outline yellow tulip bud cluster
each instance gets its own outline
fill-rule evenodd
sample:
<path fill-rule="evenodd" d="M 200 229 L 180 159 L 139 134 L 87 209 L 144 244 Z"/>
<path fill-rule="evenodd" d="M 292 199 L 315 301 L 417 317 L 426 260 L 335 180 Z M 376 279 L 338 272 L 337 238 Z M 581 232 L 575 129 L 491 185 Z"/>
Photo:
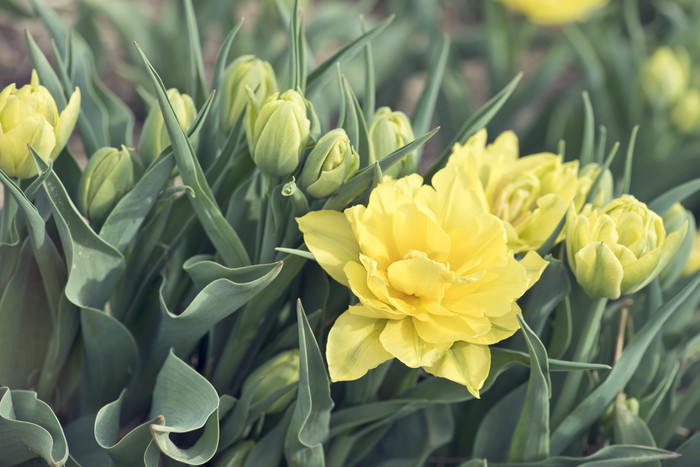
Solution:
<path fill-rule="evenodd" d="M 36 175 L 36 169 L 28 145 L 32 146 L 45 161 L 53 160 L 58 156 L 65 146 L 78 118 L 81 95 L 77 87 L 60 115 L 54 99 L 46 88 L 40 84 L 37 73 L 33 70 L 30 83 L 18 89 L 14 83 L 7 86 L 0 93 L 0 169 L 10 176 L 22 179 Z"/>

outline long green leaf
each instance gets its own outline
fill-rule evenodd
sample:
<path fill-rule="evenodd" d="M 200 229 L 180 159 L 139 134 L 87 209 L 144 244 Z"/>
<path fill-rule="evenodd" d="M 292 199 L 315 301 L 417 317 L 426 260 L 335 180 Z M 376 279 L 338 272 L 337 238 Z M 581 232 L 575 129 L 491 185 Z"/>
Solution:
<path fill-rule="evenodd" d="M 677 202 L 681 202 L 692 195 L 700 191 L 700 178 L 696 178 L 696 179 L 686 182 L 663 193 L 648 204 L 649 208 L 660 215 L 664 214 Z"/>

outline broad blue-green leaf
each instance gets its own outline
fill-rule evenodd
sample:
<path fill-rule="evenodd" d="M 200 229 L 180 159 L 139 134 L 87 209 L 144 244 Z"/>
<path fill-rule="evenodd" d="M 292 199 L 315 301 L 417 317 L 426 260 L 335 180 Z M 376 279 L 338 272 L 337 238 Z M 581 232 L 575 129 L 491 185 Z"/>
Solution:
<path fill-rule="evenodd" d="M 197 22 L 191 0 L 184 0 L 184 6 L 185 20 L 186 30 L 185 30 L 188 41 L 188 46 L 187 50 L 189 74 L 189 93 L 195 101 L 196 105 L 199 106 L 203 103 L 206 95 L 205 86 L 204 66 Z"/>
<path fill-rule="evenodd" d="M 666 461 L 661 464 L 665 467 L 695 467 L 698 458 L 700 460 L 700 432 L 694 434 L 691 438 L 687 440 L 679 447 L 674 451 L 681 455 L 681 457 Z"/>
<path fill-rule="evenodd" d="M 263 436 L 253 447 L 245 460 L 244 467 L 276 466 L 281 464 L 283 456 L 285 437 L 288 428 L 292 417 L 293 409 L 289 408 L 282 419 L 278 422 L 276 426 Z"/>
<path fill-rule="evenodd" d="M 190 142 L 181 128 L 167 96 L 165 88 L 161 80 L 141 50 L 138 49 L 153 83 L 180 173 L 185 184 L 192 188 L 194 195 L 189 198 L 196 213 L 204 229 L 220 255 L 229 267 L 250 265 L 250 260 L 241 240 L 222 214 L 192 148 Z"/>
<path fill-rule="evenodd" d="M 537 282 L 522 298 L 519 302 L 523 315 L 527 320 L 534 332 L 539 335 L 542 331 L 554 307 L 570 293 L 571 287 L 568 276 L 568 272 L 562 261 L 547 257 L 548 265 Z"/>
<path fill-rule="evenodd" d="M 625 402 L 626 399 L 623 393 L 619 393 L 614 406 L 614 415 L 613 423 L 615 444 L 648 446 L 652 447 L 656 447 L 656 443 L 645 422 L 635 414 L 631 412 Z M 661 465 L 657 461 L 655 465 Z"/>
<path fill-rule="evenodd" d="M 36 398 L 36 393 L 22 390 L 11 390 L 6 387 L 0 387 L 0 455 L 3 465 L 18 465 L 36 459 L 42 459 L 50 465 L 61 465 L 68 460 L 68 446 L 61 425 L 50 407 L 42 401 Z"/>
<path fill-rule="evenodd" d="M 518 319 L 530 353 L 530 375 L 523 407 L 516 425 L 509 451 L 509 461 L 533 461 L 545 459 L 549 454 L 549 414 L 550 410 L 549 401 L 551 394 L 551 383 L 549 375 L 549 364 L 546 349 L 537 336 L 519 314 Z"/>
<path fill-rule="evenodd" d="M 80 215 L 56 174 L 51 171 L 43 182 L 43 187 L 49 200 L 66 258 L 68 269 L 68 277 L 65 289 L 66 295 L 71 302 L 80 307 L 102 308 L 112 293 L 123 272 L 125 266 L 124 259 L 120 252 L 96 235 Z M 39 172 L 50 170 L 45 161 L 32 149 L 32 153 Z"/>
<path fill-rule="evenodd" d="M 441 40 L 439 51 L 435 56 L 436 57 L 429 68 L 429 72 L 422 92 L 411 117 L 413 132 L 421 134 L 428 130 L 434 112 L 446 65 L 448 61 L 450 45 L 450 39 L 445 36 Z"/>
<path fill-rule="evenodd" d="M 99 466 L 110 467 L 114 465 L 111 459 L 104 449 L 98 444 L 94 436 L 95 414 L 88 414 L 72 421 L 63 428 L 70 452 L 70 456 L 76 464 L 71 465 L 95 466 Z M 71 464 L 67 462 L 66 467 Z"/>
<path fill-rule="evenodd" d="M 162 414 L 138 426 L 119 439 L 120 429 L 120 416 L 126 392 L 122 391 L 118 399 L 102 407 L 96 415 L 94 429 L 94 436 L 97 442 L 110 457 L 115 467 L 129 467 L 137 465 L 144 465 L 148 467 L 158 467 L 159 451 L 156 446 L 150 429 L 156 425 L 163 425 L 165 421 Z M 155 463 L 152 459 L 154 446 L 156 451 Z"/>
<path fill-rule="evenodd" d="M 150 413 L 150 419 L 160 416 L 164 418 L 164 425 L 152 425 L 151 429 L 155 442 L 163 453 L 175 460 L 193 465 L 202 465 L 213 457 L 216 452 L 219 436 L 219 422 L 218 418 L 219 396 L 211 384 L 203 377 L 171 352 L 158 375 L 153 395 L 153 403 Z M 170 438 L 171 433 L 189 433 L 203 428 L 201 436 L 192 446 L 184 449 L 176 446 Z"/>
<path fill-rule="evenodd" d="M 299 344 L 300 370 L 297 399 L 289 428 L 286 435 L 285 444 L 285 457 L 288 463 L 293 466 L 322 465 L 324 456 L 322 444 L 329 434 L 330 413 L 334 403 L 330 395 L 330 381 L 326 371 L 326 365 L 303 309 L 301 302 L 297 302 L 297 316 L 299 324 Z"/>
<path fill-rule="evenodd" d="M 649 208 L 660 215 L 662 215 L 668 211 L 674 203 L 683 201 L 700 190 L 700 178 L 697 178 L 670 189 L 656 198 L 648 204 Z"/>
<path fill-rule="evenodd" d="M 588 457 L 553 457 L 537 462 L 505 463 L 495 462 L 488 462 L 488 467 L 626 467 L 652 461 L 677 458 L 678 454 L 660 449 L 643 446 L 621 445 L 606 446 Z"/>
<path fill-rule="evenodd" d="M 700 284 L 700 273 L 696 275 L 691 281 L 660 308 L 653 313 L 652 317 L 630 341 L 607 378 L 564 418 L 552 435 L 550 447 L 552 453 L 560 453 L 578 436 L 603 414 L 618 392 L 622 390 L 633 375 L 639 364 L 647 348 L 664 324 L 678 307 L 690 296 Z"/>
<path fill-rule="evenodd" d="M 489 459 L 489 465 L 492 461 L 506 461 L 513 433 L 523 408 L 526 394 L 527 386 L 523 384 L 509 392 L 497 401 L 480 421 L 474 441 L 472 453 L 474 457 Z"/>
<path fill-rule="evenodd" d="M 42 368 L 53 329 L 53 319 L 44 289 L 41 284 L 42 278 L 34 259 L 30 242 L 27 238 L 23 243 L 18 264 L 5 289 L 0 298 L 0 385 L 21 389 L 34 387 L 38 378 L 38 372 Z"/>
<path fill-rule="evenodd" d="M 88 400 L 95 409 L 116 398 L 122 390 L 128 386 L 138 363 L 138 348 L 133 336 L 125 326 L 111 316 L 99 310 L 85 308 L 80 311 L 81 323 L 81 334 L 85 349 L 85 358 L 87 365 L 87 372 L 84 379 Z"/>

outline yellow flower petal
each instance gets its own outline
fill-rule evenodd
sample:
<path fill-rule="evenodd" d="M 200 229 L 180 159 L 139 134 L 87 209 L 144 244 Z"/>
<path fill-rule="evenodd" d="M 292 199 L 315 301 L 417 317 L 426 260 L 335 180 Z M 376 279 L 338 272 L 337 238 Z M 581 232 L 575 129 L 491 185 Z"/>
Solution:
<path fill-rule="evenodd" d="M 451 348 L 444 352 L 443 356 L 433 365 L 424 369 L 433 375 L 445 378 L 466 386 L 468 391 L 475 397 L 479 398 L 479 391 L 482 387 L 489 373 L 491 360 L 488 346 L 474 344 L 463 342 L 455 342 Z"/>
<path fill-rule="evenodd" d="M 313 211 L 300 218 L 296 219 L 304 236 L 305 243 L 318 262 L 331 277 L 342 284 L 348 286 L 348 282 L 343 270 L 346 263 L 358 260 L 360 250 L 349 223 L 341 212 L 325 210 L 323 211 Z"/>
<path fill-rule="evenodd" d="M 380 335 L 380 341 L 385 350 L 386 350 L 407 366 L 414 368 L 433 365 L 437 359 L 441 358 L 444 352 L 451 347 L 452 342 L 447 342 L 439 344 L 428 343 L 420 338 L 416 331 L 410 318 L 401 320 L 389 321 Z"/>
<path fill-rule="evenodd" d="M 621 286 L 623 278 L 623 269 L 622 265 L 611 249 L 606 246 L 604 242 L 594 242 L 587 245 L 575 254 L 575 268 L 574 272 L 578 281 L 590 296 L 595 297 L 606 297 L 610 299 L 616 299 L 620 297 L 621 293 Z"/>
<path fill-rule="evenodd" d="M 540 279 L 541 275 L 549 264 L 549 262 L 544 259 L 535 251 L 528 251 L 524 257 L 518 262 L 525 267 L 528 280 L 528 289 L 531 287 Z"/>
<path fill-rule="evenodd" d="M 329 332 L 326 350 L 326 355 L 331 381 L 354 380 L 360 378 L 369 370 L 394 357 L 382 347 L 379 337 L 387 322 L 386 320 L 367 318 L 347 311 L 340 315 Z"/>
<path fill-rule="evenodd" d="M 464 340 L 473 344 L 490 345 L 501 341 L 513 335 L 520 327 L 518 320 L 516 315 L 521 312 L 520 307 L 514 302 L 511 307 L 511 311 L 502 316 L 489 318 L 491 327 L 488 332 L 473 338 L 467 339 Z"/>

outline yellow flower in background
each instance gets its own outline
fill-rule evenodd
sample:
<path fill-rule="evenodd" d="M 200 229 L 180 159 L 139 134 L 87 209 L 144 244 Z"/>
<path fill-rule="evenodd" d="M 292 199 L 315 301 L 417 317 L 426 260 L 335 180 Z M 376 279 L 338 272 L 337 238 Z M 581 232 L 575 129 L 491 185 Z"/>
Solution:
<path fill-rule="evenodd" d="M 683 133 L 692 133 L 698 130 L 700 123 L 700 92 L 696 89 L 688 89 L 678 100 L 671 112 L 671 121 L 678 130 Z"/>
<path fill-rule="evenodd" d="M 566 233 L 566 245 L 569 264 L 578 282 L 590 296 L 617 299 L 622 295 L 634 293 L 646 285 L 658 275 L 674 257 L 687 231 L 687 221 L 682 227 L 667 235 L 662 218 L 629 194 L 613 200 L 603 208 L 595 208 L 591 205 L 586 205 L 579 215 L 573 207 L 567 212 Z"/>
<path fill-rule="evenodd" d="M 458 167 L 473 179 L 472 187 L 483 190 L 486 209 L 504 221 L 507 233 L 509 247 L 517 253 L 537 249 L 546 241 L 566 213 L 569 205 L 576 198 L 578 207 L 582 206 L 594 179 L 600 170 L 597 164 L 592 164 L 579 174 L 579 161 L 563 162 L 560 155 L 543 153 L 519 157 L 517 135 L 509 131 L 502 134 L 490 145 L 486 145 L 487 135 L 485 130 L 481 130 L 467 141 L 464 145 L 456 144 L 447 163 L 447 167 Z M 605 199 L 605 191 L 611 191 L 612 175 L 604 177 L 605 183 L 600 198 Z"/>
<path fill-rule="evenodd" d="M 700 269 L 700 231 L 699 229 L 694 238 L 692 247 L 688 261 L 683 272 L 684 276 L 690 275 Z"/>
<path fill-rule="evenodd" d="M 511 10 L 524 14 L 528 19 L 534 23 L 546 25 L 552 25 L 584 20 L 588 19 L 591 13 L 607 4 L 609 0 L 498 0 Z"/>
<path fill-rule="evenodd" d="M 413 368 L 421 367 L 430 373 L 465 385 L 470 393 L 477 397 L 490 369 L 490 352 L 488 346 L 512 335 L 519 327 L 516 315 L 519 311 L 516 301 L 538 278 L 547 263 L 535 253 L 530 253 L 519 263 L 507 246 L 505 228 L 499 219 L 485 211 L 479 192 L 472 189 L 463 172 L 454 167 L 441 170 L 433 177 L 433 187 L 422 185 L 422 178 L 416 174 L 379 184 L 372 192 L 367 206 L 359 205 L 346 209 L 344 213 L 333 211 L 315 211 L 297 219 L 307 246 L 318 262 L 331 277 L 350 288 L 360 301 L 338 317 L 329 334 L 326 353 L 331 380 L 355 380 L 385 361 L 394 358 Z"/>
<path fill-rule="evenodd" d="M 651 102 L 664 106 L 669 106 L 678 101 L 685 92 L 688 86 L 690 71 L 690 58 L 687 51 L 681 47 L 674 50 L 665 45 L 656 49 L 652 55 L 647 61 L 642 69 L 641 80 L 642 87 Z"/>
<path fill-rule="evenodd" d="M 368 130 L 368 134 L 370 146 L 370 162 L 373 163 L 382 159 L 403 146 L 411 142 L 415 139 L 412 127 L 409 119 L 402 111 L 393 111 L 388 107 L 381 107 L 376 111 Z M 415 172 L 417 165 L 417 152 L 413 151 L 405 156 L 398 162 L 383 173 L 396 178 Z"/>
<path fill-rule="evenodd" d="M 80 109 L 81 91 L 76 87 L 64 110 L 59 114 L 56 104 L 48 89 L 40 85 L 37 73 L 33 69 L 30 83 L 18 89 L 14 83 L 7 86 L 0 93 L 0 169 L 13 178 L 27 178 L 37 174 L 33 159 L 27 145 L 31 145 L 45 161 L 53 160 L 60 154 L 67 142 L 77 120 Z"/>

